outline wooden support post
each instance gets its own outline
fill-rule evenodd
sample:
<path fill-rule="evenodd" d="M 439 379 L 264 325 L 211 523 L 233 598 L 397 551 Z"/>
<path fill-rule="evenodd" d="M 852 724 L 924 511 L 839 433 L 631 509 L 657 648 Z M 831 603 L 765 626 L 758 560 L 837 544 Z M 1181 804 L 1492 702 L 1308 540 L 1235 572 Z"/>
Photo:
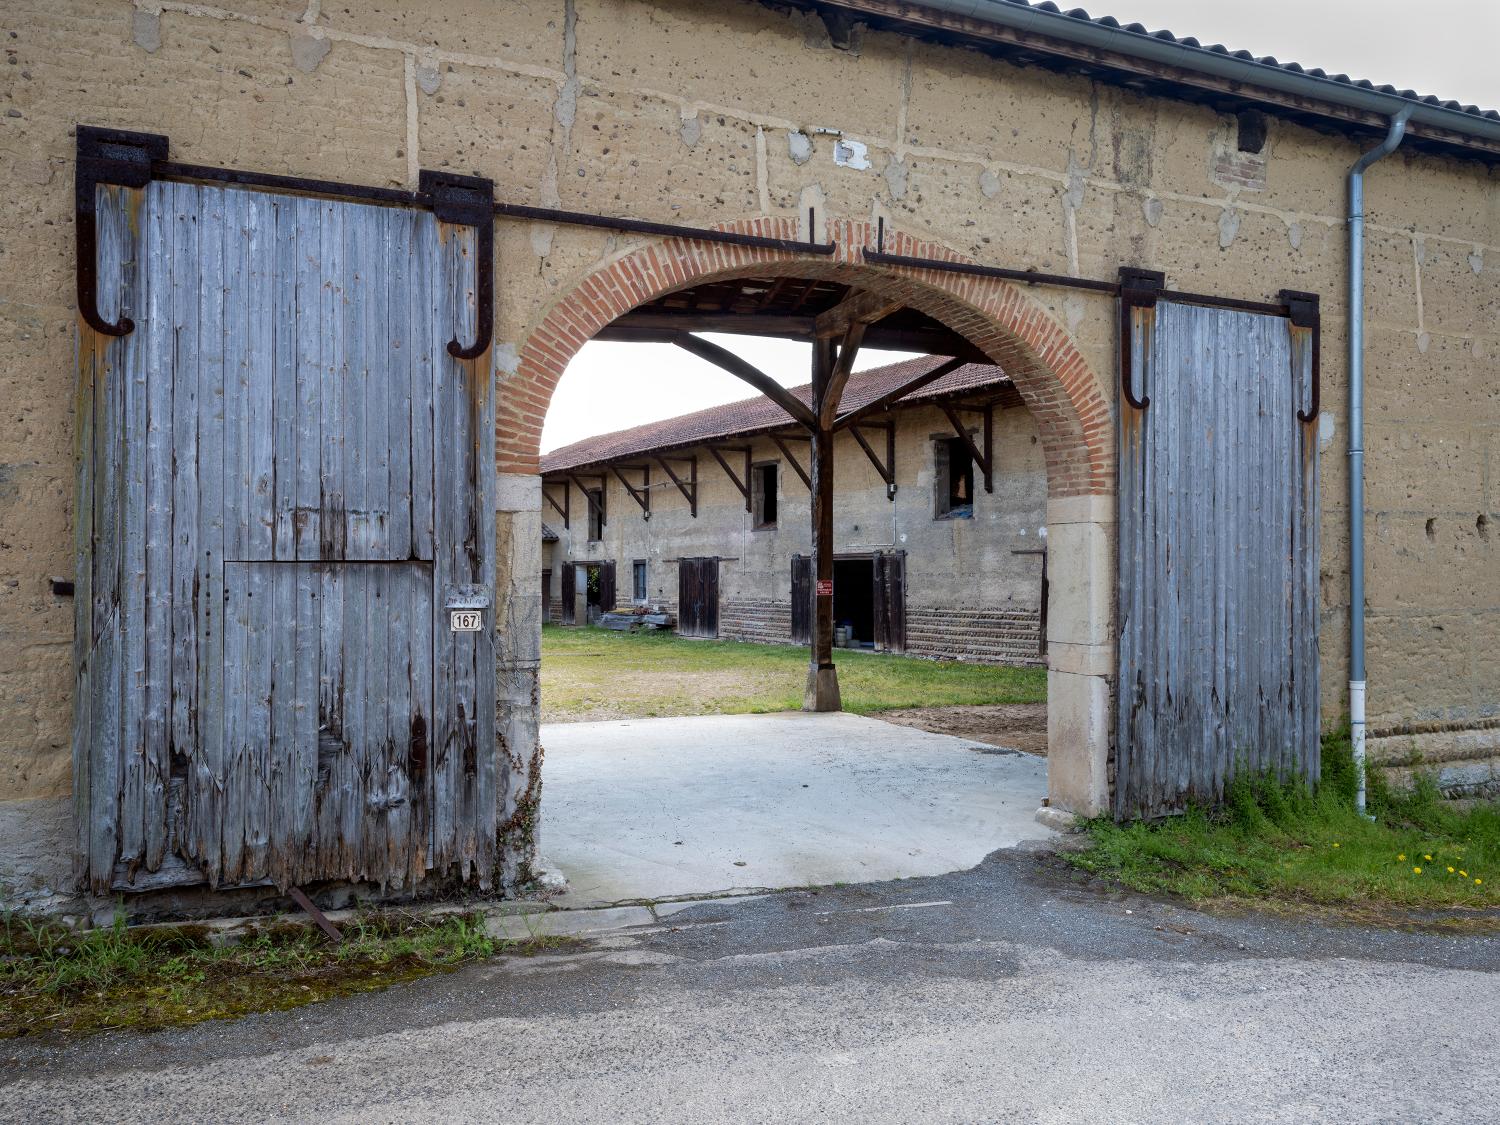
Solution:
<path fill-rule="evenodd" d="M 812 431 L 811 454 L 811 509 L 814 588 L 813 632 L 810 661 L 803 710 L 817 712 L 840 711 L 841 701 L 836 669 L 832 659 L 833 623 L 833 503 L 834 499 L 832 407 L 828 404 L 835 374 L 834 346 L 830 340 L 816 340 L 813 345 L 813 396 L 818 424 Z"/>
<path fill-rule="evenodd" d="M 691 516 L 696 519 L 698 514 L 697 456 L 694 454 L 687 457 L 668 458 L 656 455 L 655 459 L 660 466 L 690 505 Z M 669 460 L 688 463 L 691 467 L 690 477 L 687 483 L 670 467 Z"/>

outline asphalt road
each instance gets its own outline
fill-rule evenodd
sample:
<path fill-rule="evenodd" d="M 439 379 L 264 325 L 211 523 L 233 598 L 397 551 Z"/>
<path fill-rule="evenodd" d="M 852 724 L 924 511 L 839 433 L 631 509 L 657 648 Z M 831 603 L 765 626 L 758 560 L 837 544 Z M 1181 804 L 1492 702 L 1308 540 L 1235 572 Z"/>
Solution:
<path fill-rule="evenodd" d="M 1500 940 L 1295 924 L 1255 917 L 1221 917 L 1074 884 L 1051 857 L 1017 851 L 996 853 L 971 872 L 693 908 L 650 930 L 616 934 L 564 953 L 484 964 L 376 995 L 168 1033 L 103 1035 L 71 1044 L 23 1043 L 0 1047 L 0 1119 L 11 1121 L 483 1121 L 488 1122 L 905 1121 L 1480 1122 L 1500 1119 L 1494 1078 L 1500 1058 Z"/>

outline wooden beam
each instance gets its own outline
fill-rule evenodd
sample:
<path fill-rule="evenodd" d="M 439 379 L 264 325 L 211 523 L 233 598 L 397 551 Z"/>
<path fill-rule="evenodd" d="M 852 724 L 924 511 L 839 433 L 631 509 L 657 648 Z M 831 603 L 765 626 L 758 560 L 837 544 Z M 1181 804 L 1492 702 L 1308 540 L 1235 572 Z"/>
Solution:
<path fill-rule="evenodd" d="M 955 358 L 942 363 L 925 374 L 913 379 L 866 405 L 837 417 L 831 427 L 836 431 L 857 423 L 862 419 L 887 407 L 913 392 L 938 380 L 969 362 L 961 358 Z"/>
<path fill-rule="evenodd" d="M 842 710 L 836 669 L 832 657 L 833 626 L 834 530 L 834 435 L 826 422 L 814 429 L 811 451 L 810 507 L 814 586 L 813 622 L 810 664 L 803 710 L 820 712 Z M 821 408 L 831 397 L 836 404 L 838 394 L 832 393 L 837 363 L 831 339 L 814 341 L 812 382 L 815 398 Z M 862 334 L 863 325 L 852 325 L 850 331 Z M 857 337 L 851 350 L 857 350 Z"/>
<path fill-rule="evenodd" d="M 594 338 L 603 341 L 646 343 L 673 343 L 678 332 L 710 332 L 808 341 L 815 338 L 815 318 L 809 315 L 789 315 L 777 313 L 696 313 L 686 310 L 657 310 L 642 308 L 624 314 L 600 330 Z M 913 325 L 887 321 L 870 325 L 865 338 L 865 347 L 914 352 L 935 356 L 962 356 L 969 362 L 988 364 L 994 361 L 961 336 L 934 322 L 930 325 Z"/>
<path fill-rule="evenodd" d="M 570 501 L 570 487 L 567 479 L 560 482 L 563 488 L 564 505 L 559 505 L 556 499 L 547 491 L 546 482 L 543 483 L 543 495 L 563 519 L 565 529 L 570 529 L 570 519 L 569 515 Z"/>
<path fill-rule="evenodd" d="M 698 482 L 696 455 L 687 457 L 670 458 L 691 465 L 691 472 L 689 482 L 684 482 L 671 467 L 667 458 L 660 456 L 653 457 L 689 503 L 692 518 L 697 518 L 698 512 L 697 482 Z"/>
<path fill-rule="evenodd" d="M 818 339 L 827 339 L 839 336 L 856 324 L 868 326 L 905 307 L 905 301 L 897 300 L 867 290 L 855 292 L 837 305 L 815 317 L 814 334 Z"/>
<path fill-rule="evenodd" d="M 818 423 L 815 413 L 777 382 L 731 351 L 685 332 L 677 335 L 672 342 L 677 346 L 725 370 L 748 383 L 774 402 L 798 422 L 810 429 L 816 428 Z"/>
<path fill-rule="evenodd" d="M 643 485 L 638 489 L 626 478 L 620 466 L 613 464 L 608 466 L 643 512 L 644 518 L 649 519 L 651 514 L 650 505 L 650 464 L 639 466 L 644 475 Z"/>
<path fill-rule="evenodd" d="M 803 483 L 811 490 L 811 477 L 798 461 L 786 443 L 786 439 L 781 434 L 771 433 L 771 438 Z"/>
<path fill-rule="evenodd" d="M 988 494 L 993 492 L 992 464 L 992 426 L 988 421 L 985 426 L 985 448 L 982 452 L 975 444 L 953 406 L 947 403 L 939 403 L 940 407 L 975 462 L 982 470 L 985 490 Z M 985 412 L 987 418 L 991 417 L 990 410 L 986 407 Z"/>
<path fill-rule="evenodd" d="M 896 493 L 895 470 L 895 423 L 889 421 L 879 426 L 886 431 L 886 460 L 882 462 L 864 436 L 859 425 L 850 426 L 850 432 L 887 486 L 888 500 L 894 500 Z"/>
<path fill-rule="evenodd" d="M 751 447 L 726 447 L 726 451 L 744 454 L 744 477 L 743 482 L 721 454 L 719 447 L 709 444 L 708 450 L 718 462 L 744 499 L 746 512 L 752 511 L 751 479 Z"/>
<path fill-rule="evenodd" d="M 839 403 L 853 367 L 865 334 L 865 325 L 857 322 L 849 325 L 839 349 L 837 359 L 829 373 L 827 381 L 817 399 L 817 411 L 819 428 L 831 434 Z"/>

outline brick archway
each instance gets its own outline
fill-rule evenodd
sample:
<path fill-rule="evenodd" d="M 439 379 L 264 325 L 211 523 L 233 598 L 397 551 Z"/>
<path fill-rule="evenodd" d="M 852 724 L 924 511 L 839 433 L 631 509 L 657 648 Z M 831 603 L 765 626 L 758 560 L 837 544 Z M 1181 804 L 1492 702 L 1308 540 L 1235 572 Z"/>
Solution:
<path fill-rule="evenodd" d="M 576 352 L 610 321 L 641 304 L 674 290 L 734 276 L 791 276 L 832 279 L 897 297 L 966 337 L 1007 372 L 1037 422 L 1045 452 L 1050 499 L 1114 492 L 1114 436 L 1101 385 L 1067 334 L 1020 285 L 1002 280 L 935 271 L 870 266 L 859 259 L 859 247 L 873 245 L 874 233 L 869 223 L 840 221 L 830 231 L 839 248 L 831 258 L 817 258 L 756 248 L 673 239 L 632 251 L 596 271 L 557 301 L 522 345 L 515 374 L 504 380 L 497 404 L 497 462 L 500 472 L 536 473 L 542 425 L 556 384 Z M 937 244 L 894 233 L 885 239 L 891 253 L 956 261 L 966 260 Z M 798 238 L 795 220 L 753 219 L 722 225 L 722 229 L 777 238 Z"/>
<path fill-rule="evenodd" d="M 692 240 L 667 240 L 629 252 L 592 273 L 560 298 L 524 340 L 514 374 L 503 378 L 497 397 L 496 457 L 500 473 L 524 476 L 537 474 L 543 422 L 555 388 L 569 362 L 606 324 L 633 308 L 671 291 L 726 278 L 791 276 L 834 280 L 898 298 L 966 337 L 1009 374 L 1038 426 L 1047 468 L 1050 595 L 1048 605 L 1048 785 L 1052 809 L 1096 816 L 1109 808 L 1110 715 L 1114 666 L 1114 546 L 1115 436 L 1105 387 L 1064 330 L 1020 284 L 972 275 L 868 265 L 858 251 L 875 240 L 870 223 L 843 221 L 830 225 L 838 250 L 828 258 Z M 938 244 L 899 234 L 886 236 L 886 250 L 896 254 L 959 261 L 965 260 Z M 724 230 L 796 240 L 796 221 L 764 218 L 722 225 Z"/>

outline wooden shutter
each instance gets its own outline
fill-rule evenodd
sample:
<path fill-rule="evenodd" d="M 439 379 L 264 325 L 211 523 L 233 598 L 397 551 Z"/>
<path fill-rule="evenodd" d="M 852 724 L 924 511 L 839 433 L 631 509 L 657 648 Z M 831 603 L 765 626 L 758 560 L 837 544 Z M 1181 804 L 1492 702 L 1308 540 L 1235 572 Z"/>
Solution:
<path fill-rule="evenodd" d="M 793 644 L 807 645 L 811 643 L 813 604 L 812 560 L 808 555 L 794 555 L 791 560 L 791 640 Z"/>
<path fill-rule="evenodd" d="M 874 560 L 874 609 L 876 646 L 890 652 L 904 652 L 906 643 L 905 584 L 905 567 L 906 555 L 904 551 L 876 553 Z"/>
<path fill-rule="evenodd" d="M 717 638 L 719 615 L 719 557 L 700 559 L 702 599 L 701 636 Z"/>
<path fill-rule="evenodd" d="M 604 562 L 600 565 L 599 588 L 599 604 L 601 613 L 611 612 L 616 606 L 616 562 L 612 560 Z"/>

